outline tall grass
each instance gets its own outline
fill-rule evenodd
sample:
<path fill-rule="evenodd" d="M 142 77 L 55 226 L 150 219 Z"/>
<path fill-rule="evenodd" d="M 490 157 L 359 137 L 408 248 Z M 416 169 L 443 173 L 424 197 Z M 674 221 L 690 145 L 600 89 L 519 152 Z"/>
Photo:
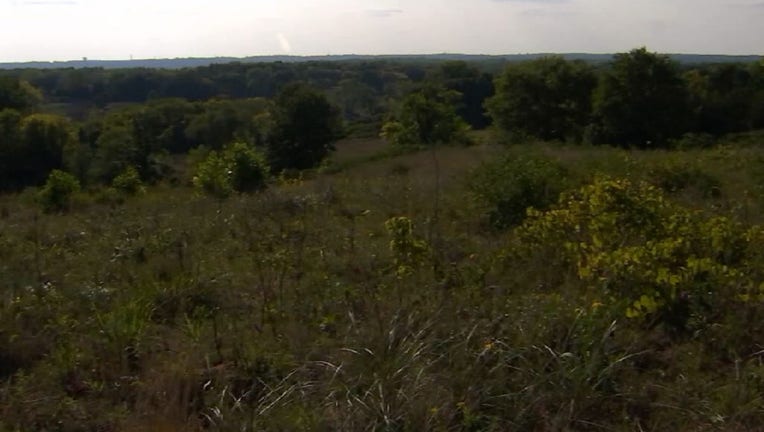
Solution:
<path fill-rule="evenodd" d="M 41 214 L 25 195 L 0 196 L 0 430 L 112 431 L 263 430 L 404 431 L 607 430 L 756 430 L 764 422 L 763 307 L 760 303 L 731 304 L 697 333 L 676 340 L 660 328 L 630 320 L 585 287 L 571 273 L 540 256 L 520 263 L 507 259 L 513 233 L 488 229 L 481 223 L 486 209 L 469 195 L 468 174 L 503 151 L 486 143 L 475 147 L 438 149 L 439 179 L 427 151 L 351 165 L 336 173 L 286 182 L 259 193 L 219 201 L 199 196 L 186 186 L 156 186 L 115 206 L 81 199 L 67 215 Z M 668 191 L 669 198 L 706 212 L 726 214 L 750 225 L 762 221 L 760 150 L 754 147 L 644 153 L 598 148 L 572 148 L 541 144 L 533 148 L 559 161 L 571 177 L 571 187 L 588 183 L 600 173 L 661 183 L 655 174 L 671 160 L 717 180 L 718 195 L 691 189 Z M 385 221 L 401 215 L 412 220 L 413 236 L 426 242 L 426 253 L 410 272 L 398 272 Z M 437 208 L 432 204 L 437 189 L 441 195 Z M 432 223 L 438 236 L 427 235 Z"/>

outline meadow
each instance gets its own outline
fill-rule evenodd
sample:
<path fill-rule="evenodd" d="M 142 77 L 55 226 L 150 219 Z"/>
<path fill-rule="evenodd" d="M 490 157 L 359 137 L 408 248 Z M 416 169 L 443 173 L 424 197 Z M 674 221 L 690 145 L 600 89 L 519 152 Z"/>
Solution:
<path fill-rule="evenodd" d="M 763 277 L 764 159 L 760 136 L 737 136 L 706 149 L 641 151 L 535 142 L 505 147 L 489 131 L 473 137 L 476 144 L 393 155 L 379 139 L 346 140 L 320 169 L 274 179 L 264 191 L 219 199 L 199 194 L 179 161 L 178 176 L 115 201 L 88 190 L 76 196 L 69 213 L 42 213 L 33 190 L 0 196 L 0 277 L 5 287 L 0 298 L 0 431 L 324 431 L 506 431 L 759 430 L 764 422 L 764 281 Z"/>

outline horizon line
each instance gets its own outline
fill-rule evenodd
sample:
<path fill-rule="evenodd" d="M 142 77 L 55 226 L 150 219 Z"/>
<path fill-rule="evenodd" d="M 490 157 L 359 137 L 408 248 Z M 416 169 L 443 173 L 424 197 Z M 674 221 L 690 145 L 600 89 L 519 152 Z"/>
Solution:
<path fill-rule="evenodd" d="M 0 59 L 0 64 L 35 63 L 58 63 L 81 62 L 126 62 L 172 60 L 196 60 L 219 59 L 243 59 L 276 57 L 299 58 L 332 57 L 420 57 L 449 55 L 471 57 L 499 57 L 541 55 L 614 55 L 624 52 L 599 52 L 577 51 L 562 52 L 546 51 L 539 51 L 535 52 L 525 52 L 494 54 L 482 53 L 446 52 L 400 53 L 368 54 L 356 53 L 326 54 L 291 54 L 287 53 L 275 54 L 259 54 L 243 56 L 224 55 L 194 56 L 123 58 L 91 58 L 86 56 L 78 59 L 54 60 L 43 60 L 37 59 L 4 61 Z M 658 54 L 667 55 L 712 56 L 735 57 L 764 57 L 764 54 L 697 53 L 693 52 L 665 52 L 653 51 Z"/>

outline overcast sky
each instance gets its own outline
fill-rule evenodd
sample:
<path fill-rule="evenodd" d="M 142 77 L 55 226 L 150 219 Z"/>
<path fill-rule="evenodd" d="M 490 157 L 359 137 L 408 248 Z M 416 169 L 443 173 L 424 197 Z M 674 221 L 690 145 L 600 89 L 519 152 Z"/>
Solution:
<path fill-rule="evenodd" d="M 499 54 L 538 52 L 618 52 L 641 46 L 660 52 L 685 53 L 764 54 L 764 1 L 758 0 L 236 0 L 0 0 L 0 61 L 106 59 L 267 55 L 272 54 L 314 55 L 335 54 L 484 53 Z"/>

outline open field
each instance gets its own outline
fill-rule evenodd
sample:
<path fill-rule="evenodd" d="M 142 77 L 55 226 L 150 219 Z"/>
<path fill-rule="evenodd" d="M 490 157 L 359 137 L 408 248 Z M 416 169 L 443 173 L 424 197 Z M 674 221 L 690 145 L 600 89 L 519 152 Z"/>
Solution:
<path fill-rule="evenodd" d="M 718 147 L 705 150 L 636 152 L 606 148 L 531 144 L 505 149 L 486 143 L 471 147 L 450 147 L 393 157 L 374 157 L 385 149 L 378 140 L 340 142 L 335 159 L 341 170 L 274 183 L 264 192 L 218 200 L 200 196 L 187 185 L 157 185 L 119 205 L 81 196 L 69 214 L 41 214 L 30 192 L 0 197 L 0 277 L 4 284 L 0 304 L 0 430 L 113 431 L 266 430 L 494 431 L 515 430 L 758 430 L 764 422 L 763 304 L 727 292 L 733 286 L 717 286 L 719 295 L 678 326 L 657 316 L 628 319 L 617 287 L 604 290 L 552 255 L 517 255 L 528 246 L 519 227 L 491 228 L 487 215 L 490 206 L 474 196 L 469 173 L 504 155 L 539 155 L 562 166 L 567 190 L 575 190 L 604 176 L 651 182 L 668 201 L 698 212 L 697 221 L 722 214 L 746 228 L 764 221 L 764 153 L 759 146 Z M 745 256 L 739 280 L 758 280 L 756 251 Z"/>

